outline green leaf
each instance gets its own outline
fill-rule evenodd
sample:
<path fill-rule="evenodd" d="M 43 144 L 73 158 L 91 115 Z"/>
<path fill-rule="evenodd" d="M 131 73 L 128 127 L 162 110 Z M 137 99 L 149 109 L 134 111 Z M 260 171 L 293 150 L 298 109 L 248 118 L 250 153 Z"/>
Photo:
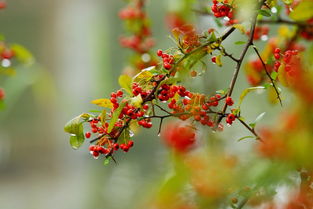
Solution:
<path fill-rule="evenodd" d="M 119 142 L 126 144 L 127 144 L 130 139 L 130 130 L 129 128 L 125 128 L 121 134 L 118 140 L 119 140 Z"/>
<path fill-rule="evenodd" d="M 271 76 L 272 79 L 275 80 L 277 79 L 278 73 L 275 71 L 273 71 L 270 76 Z"/>
<path fill-rule="evenodd" d="M 130 76 L 123 74 L 125 75 L 121 75 L 118 80 L 120 86 L 126 90 L 131 96 L 132 94 L 132 87 L 131 89 L 132 78 Z"/>
<path fill-rule="evenodd" d="M 263 86 L 259 86 L 255 87 L 252 87 L 248 88 L 243 91 L 242 92 L 239 99 L 239 103 L 238 106 L 240 106 L 244 98 L 245 98 L 247 94 L 253 91 L 265 89 L 265 87 Z"/>
<path fill-rule="evenodd" d="M 217 90 L 216 93 L 217 94 L 225 95 L 226 93 L 226 91 L 224 90 Z"/>
<path fill-rule="evenodd" d="M 247 43 L 244 41 L 237 41 L 233 44 L 240 45 Z"/>
<path fill-rule="evenodd" d="M 214 32 L 213 31 L 208 39 L 208 42 L 215 42 L 217 40 L 216 36 Z"/>
<path fill-rule="evenodd" d="M 255 128 L 256 124 L 257 123 L 250 123 L 249 125 L 253 130 Z"/>
<path fill-rule="evenodd" d="M 71 145 L 73 149 L 78 149 L 83 143 L 85 139 L 84 137 L 83 126 L 83 121 L 88 121 L 87 120 L 91 117 L 90 116 L 88 113 L 84 113 L 74 118 L 67 123 L 64 128 L 64 131 L 71 134 L 70 139 L 70 145 Z M 81 119 L 83 120 L 82 122 Z"/>
<path fill-rule="evenodd" d="M 154 75 L 154 73 L 152 73 L 155 69 L 157 67 L 153 66 L 151 67 L 149 67 L 144 69 L 139 73 L 133 77 L 133 82 L 140 84 L 144 89 L 150 85 L 151 85 L 151 82 L 150 82 Z"/>
<path fill-rule="evenodd" d="M 265 10 L 259 10 L 259 14 L 266 17 L 270 17 L 271 15 L 269 11 Z"/>
<path fill-rule="evenodd" d="M 34 61 L 33 55 L 25 48 L 23 46 L 16 44 L 15 44 L 11 45 L 12 52 L 13 51 L 14 51 L 16 58 L 21 62 L 25 64 L 32 64 Z"/>
<path fill-rule="evenodd" d="M 240 138 L 236 141 L 241 141 L 245 139 L 251 138 L 255 138 L 255 136 L 245 136 Z"/>
<path fill-rule="evenodd" d="M 70 144 L 73 149 L 77 149 L 84 143 L 85 137 L 84 139 L 84 134 L 79 134 L 81 135 L 71 135 L 70 138 Z M 80 129 L 83 129 L 82 123 L 81 126 L 82 128 Z"/>
<path fill-rule="evenodd" d="M 137 96 L 131 98 L 130 101 L 130 102 L 133 106 L 138 108 L 142 106 L 141 105 L 143 101 L 141 95 L 142 94 L 138 94 Z"/>
<path fill-rule="evenodd" d="M 120 103 L 119 107 L 114 111 L 110 122 L 108 128 L 108 132 L 109 134 L 112 130 L 114 126 L 116 121 L 117 121 L 120 114 L 123 108 L 125 107 L 126 103 L 127 102 L 123 102 L 121 103 Z"/>
<path fill-rule="evenodd" d="M 303 0 L 298 4 L 290 14 L 289 17 L 293 19 L 293 20 L 300 21 L 305 21 L 313 17 L 313 1 L 311 0 Z"/>
<path fill-rule="evenodd" d="M 100 115 L 100 121 L 101 123 L 105 123 L 106 117 L 106 111 L 107 110 L 103 109 Z"/>
<path fill-rule="evenodd" d="M 110 155 L 110 157 L 106 157 L 103 163 L 104 165 L 108 165 L 110 163 L 111 157 Z"/>
<path fill-rule="evenodd" d="M 79 120 L 81 119 L 81 115 L 80 115 L 67 122 L 64 128 L 64 131 L 71 134 L 75 134 L 75 135 L 79 133 L 80 129 L 80 125 L 83 123 Z"/>

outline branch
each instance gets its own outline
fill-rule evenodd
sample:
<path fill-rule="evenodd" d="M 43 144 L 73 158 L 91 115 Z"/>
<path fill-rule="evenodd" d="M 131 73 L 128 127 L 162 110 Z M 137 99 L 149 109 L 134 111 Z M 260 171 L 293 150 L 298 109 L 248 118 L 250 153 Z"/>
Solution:
<path fill-rule="evenodd" d="M 254 135 L 255 136 L 257 140 L 261 140 L 261 139 L 258 135 L 253 128 L 252 128 L 241 119 L 240 118 L 236 118 Z"/>
<path fill-rule="evenodd" d="M 232 59 L 233 61 L 238 62 L 239 60 L 240 59 L 236 58 L 231 54 L 227 53 L 225 49 L 220 47 L 216 48 L 221 51 L 222 54 Z"/>
<path fill-rule="evenodd" d="M 313 26 L 313 24 L 308 23 L 299 21 L 294 21 L 286 19 L 283 18 L 278 16 L 276 20 L 272 20 L 268 19 L 264 20 L 258 20 L 257 23 L 262 24 L 282 24 L 293 25 L 301 27 L 308 27 Z M 193 9 L 194 12 L 200 15 L 210 16 L 214 17 L 214 15 L 213 14 L 208 12 L 208 11 L 196 9 Z"/>
<path fill-rule="evenodd" d="M 238 61 L 236 61 L 236 65 L 234 73 L 232 79 L 230 83 L 229 90 L 227 94 L 228 98 L 229 97 L 231 96 L 235 85 L 237 80 L 241 65 L 246 54 L 249 48 L 253 43 L 253 37 L 255 32 L 256 22 L 257 17 L 258 13 L 256 12 L 253 18 L 251 25 L 250 32 L 251 30 L 250 35 L 247 43 L 246 43 Z M 226 102 L 222 110 L 222 112 L 224 115 L 228 106 Z M 217 121 L 216 126 L 216 128 L 221 121 L 223 117 L 223 115 L 219 117 Z M 264 1 L 264 0 L 261 2 L 260 7 L 263 5 Z"/>
<path fill-rule="evenodd" d="M 313 24 L 307 23 L 306 22 L 294 21 L 289 20 L 279 17 L 278 16 L 277 20 L 259 20 L 258 23 L 263 24 L 282 24 L 295 25 L 300 27 L 304 27 L 313 26 Z"/>
<path fill-rule="evenodd" d="M 205 43 L 192 51 L 183 55 L 174 65 L 172 69 L 168 74 L 157 81 L 155 82 L 157 83 L 148 96 L 143 100 L 142 104 L 146 104 L 145 103 L 153 100 L 154 98 L 155 92 L 157 92 L 160 83 L 168 77 L 170 76 L 171 71 L 172 71 L 183 61 L 191 55 L 199 51 L 204 49 L 206 47 L 215 42 L 216 41 L 210 41 L 206 43 Z M 117 135 L 113 137 L 113 140 L 116 142 L 124 130 L 125 129 L 128 127 L 132 119 L 130 118 L 128 118 L 125 123 L 120 129 Z M 229 27 L 224 34 L 220 37 L 218 39 L 222 41 L 226 39 L 231 33 L 235 31 L 235 28 L 233 27 Z M 90 141 L 90 143 L 93 143 L 99 140 L 107 134 L 103 134 Z M 160 109 L 168 113 L 170 115 L 164 117 L 174 116 L 176 115 L 172 114 L 163 108 L 158 105 L 157 105 Z M 162 117 L 163 116 L 159 116 L 159 118 L 161 117 L 162 120 Z M 157 117 L 158 116 L 153 116 L 153 117 Z M 183 113 L 186 114 L 188 113 Z"/>
<path fill-rule="evenodd" d="M 281 107 L 282 105 L 282 101 L 280 97 L 280 94 L 277 88 L 273 79 L 269 73 L 267 69 L 266 65 L 263 60 L 258 50 L 254 45 L 253 48 L 259 58 L 259 59 L 261 62 L 266 73 L 266 74 L 270 80 L 277 95 L 277 99 L 279 100 Z"/>

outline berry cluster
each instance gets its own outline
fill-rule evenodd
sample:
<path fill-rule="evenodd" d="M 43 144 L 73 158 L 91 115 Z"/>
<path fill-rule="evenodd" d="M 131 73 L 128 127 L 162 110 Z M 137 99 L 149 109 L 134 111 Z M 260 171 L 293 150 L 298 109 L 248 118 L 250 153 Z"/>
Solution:
<path fill-rule="evenodd" d="M 162 58 L 163 63 L 163 67 L 168 70 L 170 70 L 172 67 L 172 63 L 173 65 L 175 61 L 173 56 L 165 53 L 161 50 L 158 50 L 157 53 L 158 56 Z"/>
<path fill-rule="evenodd" d="M 293 57 L 297 55 L 298 54 L 298 50 L 288 50 L 283 53 L 280 52 L 282 51 L 278 48 L 277 47 L 274 51 L 274 57 L 276 60 L 274 66 L 274 70 L 277 71 L 281 64 L 282 61 L 285 64 L 285 70 L 288 74 L 290 77 L 293 73 L 292 72 L 293 61 Z M 282 60 L 281 59 L 282 56 Z"/>
<path fill-rule="evenodd" d="M 309 25 L 305 27 L 301 28 L 300 34 L 302 38 L 307 39 L 305 40 L 312 41 L 313 39 L 313 18 L 309 19 L 307 22 Z"/>
<path fill-rule="evenodd" d="M 132 86 L 132 92 L 134 96 L 136 96 L 140 95 L 142 99 L 145 99 L 151 92 L 151 90 L 145 90 L 137 83 L 133 83 Z"/>
<path fill-rule="evenodd" d="M 196 135 L 195 128 L 189 124 L 188 123 L 174 122 L 168 124 L 166 129 L 162 131 L 161 135 L 164 140 L 165 143 L 171 148 L 178 152 L 183 153 L 192 148 L 196 141 Z"/>
<path fill-rule="evenodd" d="M 232 18 L 235 16 L 233 14 L 234 10 L 232 6 L 227 3 L 229 3 L 228 0 L 224 0 L 223 2 L 220 2 L 216 0 L 213 0 L 213 6 L 212 4 L 211 9 L 212 11 L 214 16 L 218 18 L 227 17 L 229 19 L 226 25 L 231 25 L 237 23 L 237 20 Z"/>
<path fill-rule="evenodd" d="M 180 48 L 185 50 L 186 52 L 187 53 L 191 51 L 200 45 L 199 37 L 193 25 L 189 24 L 186 24 L 182 25 L 173 29 L 172 32 L 173 35 L 176 40 L 178 40 L 179 45 L 180 43 Z"/>
<path fill-rule="evenodd" d="M 118 13 L 120 18 L 125 21 L 125 25 L 127 29 L 130 34 L 129 35 L 120 37 L 120 44 L 124 47 L 132 50 L 137 54 L 134 54 L 131 60 L 131 63 L 136 69 L 141 70 L 150 66 L 154 66 L 157 64 L 154 55 L 153 57 L 150 51 L 155 44 L 155 40 L 151 37 L 151 32 L 148 18 L 145 11 L 144 6 L 144 1 L 130 1 L 128 5 Z M 131 28 L 128 26 L 133 24 L 139 26 Z"/>
<path fill-rule="evenodd" d="M 98 158 L 100 154 L 102 154 L 106 156 L 108 155 L 112 155 L 113 152 L 118 150 L 119 148 L 125 152 L 128 152 L 131 147 L 133 147 L 134 143 L 132 140 L 129 140 L 127 144 L 121 144 L 115 143 L 112 141 L 110 141 L 108 147 L 106 147 L 99 145 L 90 145 L 89 148 L 90 154 L 92 154 L 94 158 Z"/>
<path fill-rule="evenodd" d="M 120 43 L 122 47 L 129 48 L 137 52 L 142 54 L 148 52 L 155 44 L 154 40 L 151 38 L 147 38 L 143 40 L 142 37 L 141 37 L 137 35 L 133 35 L 135 36 L 125 37 L 121 37 L 120 39 Z"/>

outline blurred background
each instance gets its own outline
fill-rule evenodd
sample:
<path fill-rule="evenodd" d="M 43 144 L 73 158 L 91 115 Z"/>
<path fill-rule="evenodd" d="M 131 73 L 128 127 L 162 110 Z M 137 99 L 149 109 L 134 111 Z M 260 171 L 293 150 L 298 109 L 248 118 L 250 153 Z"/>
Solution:
<path fill-rule="evenodd" d="M 88 101 L 105 97 L 118 88 L 117 78 L 126 64 L 130 51 L 121 48 L 117 40 L 123 32 L 123 27 L 117 13 L 126 4 L 121 0 L 56 0 L 52 1 L 36 0 L 10 0 L 6 9 L 0 12 L 1 32 L 8 42 L 21 44 L 31 51 L 37 62 L 30 67 L 21 67 L 17 69 L 17 75 L 7 80 L 7 108 L 0 113 L 0 209 L 91 209 L 102 208 L 111 209 L 136 208 L 147 196 L 166 174 L 169 167 L 168 159 L 169 154 L 157 135 L 157 126 L 152 130 L 142 130 L 134 139 L 136 146 L 127 154 L 121 152 L 116 156 L 117 162 L 104 167 L 102 160 L 94 160 L 87 151 L 88 143 L 76 152 L 69 146 L 68 135 L 63 130 L 64 124 L 76 115 L 96 108 Z M 159 0 L 157 1 L 148 1 L 147 8 L 152 21 L 152 31 L 157 43 L 155 49 L 165 49 L 174 45 L 168 37 L 169 33 L 163 20 L 167 9 L 174 5 L 172 1 Z M 211 94 L 217 89 L 225 89 L 232 74 L 233 64 L 224 59 L 225 65 L 221 70 L 214 66 L 209 66 L 209 76 L 191 80 L 187 85 L 195 91 L 205 91 Z M 235 125 L 221 134 L 227 149 L 231 152 L 240 152 L 244 155 L 253 141 L 238 145 L 236 139 L 249 134 L 239 125 Z M 266 95 L 258 95 L 246 100 L 243 106 L 245 116 L 253 121 L 264 109 L 269 109 L 273 112 L 282 111 L 279 107 L 271 108 L 265 99 Z M 215 24 L 206 17 L 197 17 L 200 22 L 199 28 L 204 29 Z M 242 89 L 248 86 L 242 73 L 234 97 L 238 97 Z M 226 42 L 226 47 L 236 40 L 244 40 L 244 36 L 237 33 L 232 39 Z M 262 123 L 271 123 L 273 118 L 268 111 Z M 229 51 L 235 53 L 238 49 L 229 48 Z M 286 97 L 287 104 L 290 99 Z"/>

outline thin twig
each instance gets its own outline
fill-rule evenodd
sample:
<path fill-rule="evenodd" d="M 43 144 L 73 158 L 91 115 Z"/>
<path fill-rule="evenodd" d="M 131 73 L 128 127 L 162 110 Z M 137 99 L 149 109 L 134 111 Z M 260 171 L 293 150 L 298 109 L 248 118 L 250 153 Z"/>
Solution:
<path fill-rule="evenodd" d="M 276 87 L 275 83 L 273 79 L 269 73 L 267 69 L 266 65 L 263 60 L 257 48 L 253 45 L 253 48 L 259 58 L 259 59 L 261 62 L 266 73 L 266 74 L 270 80 L 275 91 L 277 95 L 277 99 L 279 100 L 281 107 L 282 105 L 282 101 L 280 97 L 280 94 L 277 87 Z"/>
<path fill-rule="evenodd" d="M 255 29 L 257 21 L 257 17 L 258 13 L 256 12 L 254 15 L 254 16 L 251 23 L 250 34 L 248 41 L 245 45 L 243 51 L 242 51 L 239 59 L 236 63 L 236 65 L 234 73 L 232 79 L 230 83 L 229 90 L 227 94 L 228 98 L 229 97 L 231 96 L 234 89 L 234 87 L 236 83 L 240 69 L 242 63 L 249 48 L 253 43 L 253 39 L 255 31 Z M 223 118 L 223 115 L 219 117 L 216 123 L 216 129 Z M 227 103 L 225 103 L 222 110 L 222 112 L 224 115 L 226 111 L 228 106 Z M 259 6 L 260 7 L 262 6 L 265 0 L 262 0 L 262 1 Z"/>
<path fill-rule="evenodd" d="M 260 140 L 261 139 L 258 135 L 253 128 L 252 128 L 241 119 L 239 118 L 237 118 L 240 122 L 242 124 L 255 136 L 257 140 Z"/>
<path fill-rule="evenodd" d="M 221 53 L 230 58 L 234 61 L 237 62 L 239 61 L 239 59 L 234 57 L 232 54 L 230 54 L 227 52 L 226 51 L 224 48 L 218 47 L 217 49 L 221 51 Z"/>

